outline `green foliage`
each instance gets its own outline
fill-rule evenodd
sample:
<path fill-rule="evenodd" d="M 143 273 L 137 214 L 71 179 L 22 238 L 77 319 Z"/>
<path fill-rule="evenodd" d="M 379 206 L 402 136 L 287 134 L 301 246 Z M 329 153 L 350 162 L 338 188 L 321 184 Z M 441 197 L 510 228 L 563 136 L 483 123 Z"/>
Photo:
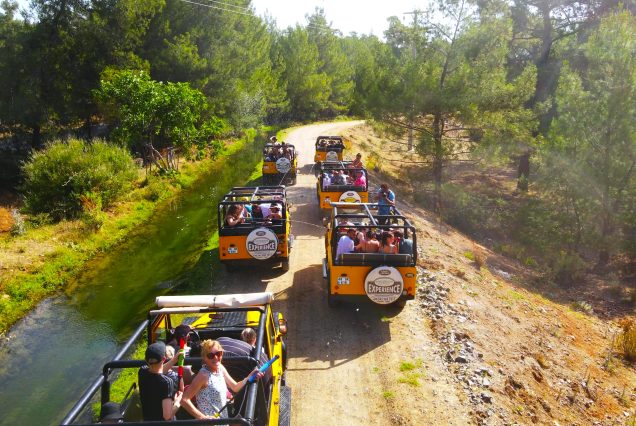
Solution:
<path fill-rule="evenodd" d="M 223 122 L 217 119 L 204 122 L 202 115 L 206 108 L 206 102 L 202 93 L 192 88 L 186 83 L 165 83 L 153 81 L 145 72 L 129 70 L 119 71 L 110 70 L 104 74 L 100 89 L 95 92 L 95 96 L 103 105 L 104 109 L 118 125 L 113 133 L 113 137 L 124 145 L 138 147 L 143 144 L 149 143 L 158 147 L 175 146 L 188 150 L 192 144 L 204 145 L 223 130 Z"/>
<path fill-rule="evenodd" d="M 126 193 L 137 176 L 137 170 L 129 153 L 123 149 L 98 140 L 88 143 L 82 140 L 73 139 L 67 142 L 55 141 L 48 145 L 43 151 L 35 152 L 27 163 L 23 166 L 25 202 L 29 211 L 35 213 L 46 213 L 56 220 L 78 216 L 83 210 L 83 200 L 98 196 L 103 207 L 107 208 L 122 195 Z"/>
<path fill-rule="evenodd" d="M 568 66 L 563 69 L 557 92 L 558 116 L 540 153 L 544 165 L 542 188 L 552 196 L 559 210 L 567 212 L 577 227 L 571 231 L 571 239 L 586 242 L 600 251 L 599 260 L 607 259 L 608 254 L 620 247 L 620 229 L 631 232 L 631 220 L 624 212 L 633 210 L 634 198 L 636 145 L 634 137 L 636 133 L 636 27 L 636 18 L 628 12 L 612 13 L 603 20 L 580 51 L 587 64 L 584 70 L 576 72 Z"/>
<path fill-rule="evenodd" d="M 309 41 L 308 31 L 299 27 L 288 29 L 279 41 L 277 48 L 284 65 L 283 78 L 287 83 L 287 93 L 292 119 L 314 119 L 318 117 L 320 112 L 328 108 L 331 91 L 329 78 L 326 73 L 320 71 L 321 65 L 319 53 L 317 46 Z"/>

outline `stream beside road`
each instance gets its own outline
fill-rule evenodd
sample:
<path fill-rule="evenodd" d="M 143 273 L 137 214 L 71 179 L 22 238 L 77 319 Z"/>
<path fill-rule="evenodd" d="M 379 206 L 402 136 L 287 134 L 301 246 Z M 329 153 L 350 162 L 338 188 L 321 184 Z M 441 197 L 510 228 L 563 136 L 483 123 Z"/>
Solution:
<path fill-rule="evenodd" d="M 215 286 L 213 266 L 216 252 L 210 250 L 209 241 L 217 228 L 217 202 L 233 186 L 245 183 L 261 159 L 260 142 L 246 143 L 245 147 L 230 156 L 213 163 L 213 167 L 192 186 L 175 199 L 168 201 L 158 208 L 152 219 L 130 235 L 126 242 L 88 262 L 79 276 L 67 286 L 68 293 L 47 299 L 22 320 L 15 325 L 0 344 L 0 382 L 4 384 L 0 396 L 0 425 L 34 425 L 57 424 L 74 404 L 85 389 L 101 373 L 101 366 L 115 355 L 119 347 L 142 320 L 157 296 L 169 292 L 175 284 L 186 285 L 189 291 L 209 292 Z"/>

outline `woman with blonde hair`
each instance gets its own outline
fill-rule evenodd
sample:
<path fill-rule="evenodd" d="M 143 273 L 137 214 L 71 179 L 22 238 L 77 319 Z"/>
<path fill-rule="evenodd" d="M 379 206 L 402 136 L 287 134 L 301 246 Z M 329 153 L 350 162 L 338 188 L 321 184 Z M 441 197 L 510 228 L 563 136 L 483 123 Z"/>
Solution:
<path fill-rule="evenodd" d="M 223 348 L 218 341 L 209 339 L 202 342 L 201 347 L 202 368 L 194 378 L 191 384 L 184 392 L 181 404 L 195 419 L 208 419 L 220 417 L 228 417 L 226 406 L 228 388 L 235 393 L 239 392 L 247 383 L 251 375 L 259 379 L 264 375 L 256 369 L 238 383 L 233 379 L 222 364 Z M 197 406 L 193 404 L 192 399 L 196 395 Z"/>

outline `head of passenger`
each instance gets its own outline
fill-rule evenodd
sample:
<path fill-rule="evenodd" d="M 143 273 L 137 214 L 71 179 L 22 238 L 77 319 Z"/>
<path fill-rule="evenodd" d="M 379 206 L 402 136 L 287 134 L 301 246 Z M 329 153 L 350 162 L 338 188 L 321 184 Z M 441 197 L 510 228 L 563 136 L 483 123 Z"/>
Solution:
<path fill-rule="evenodd" d="M 393 244 L 395 238 L 392 232 L 386 231 L 384 231 L 381 236 L 381 242 L 382 246 L 387 246 L 391 244 Z"/>
<path fill-rule="evenodd" d="M 262 217 L 262 209 L 260 205 L 261 204 L 254 204 L 256 203 L 252 204 L 252 216 L 256 218 Z"/>
<path fill-rule="evenodd" d="M 257 338 L 255 330 L 249 327 L 247 327 L 242 331 L 241 335 L 241 339 L 246 342 L 253 346 L 256 344 L 256 338 Z"/>
<path fill-rule="evenodd" d="M 208 339 L 201 342 L 201 357 L 207 365 L 209 363 L 215 364 L 216 363 L 221 363 L 223 354 L 223 347 L 219 342 L 215 340 Z"/>
<path fill-rule="evenodd" d="M 239 204 L 232 204 L 228 209 L 228 215 L 237 216 L 238 216 L 243 209 L 243 206 Z"/>
<path fill-rule="evenodd" d="M 153 343 L 147 347 L 145 354 L 145 360 L 147 364 L 151 366 L 159 364 L 164 362 L 165 358 L 166 350 L 166 345 L 162 341 L 158 341 Z"/>
<path fill-rule="evenodd" d="M 367 240 L 376 239 L 376 233 L 371 230 L 367 230 L 366 234 L 366 238 Z"/>

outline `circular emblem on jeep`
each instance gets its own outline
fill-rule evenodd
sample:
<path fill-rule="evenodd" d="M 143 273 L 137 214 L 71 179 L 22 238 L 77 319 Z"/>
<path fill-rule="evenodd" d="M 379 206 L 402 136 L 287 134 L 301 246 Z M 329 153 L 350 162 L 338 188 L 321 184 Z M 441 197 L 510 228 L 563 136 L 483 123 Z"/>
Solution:
<path fill-rule="evenodd" d="M 249 254 L 254 258 L 260 260 L 264 260 L 268 259 L 274 255 L 277 249 L 278 243 L 278 239 L 275 233 L 266 228 L 257 228 L 251 232 L 247 237 L 246 244 L 246 248 Z"/>
<path fill-rule="evenodd" d="M 402 294 L 404 286 L 403 280 L 400 273 L 396 268 L 388 266 L 381 266 L 370 271 L 365 280 L 365 292 L 371 301 L 378 304 L 386 305 L 397 301 Z"/>
<path fill-rule="evenodd" d="M 326 154 L 326 161 L 332 162 L 336 162 L 339 161 L 338 157 L 338 153 L 335 151 L 328 151 Z"/>
<path fill-rule="evenodd" d="M 276 170 L 280 173 L 287 173 L 291 168 L 291 161 L 288 159 L 284 157 L 280 158 L 276 161 Z"/>
<path fill-rule="evenodd" d="M 339 202 L 348 203 L 359 203 L 361 202 L 361 198 L 359 194 L 355 191 L 347 191 L 343 193 L 342 193 L 338 200 Z M 343 214 L 344 213 L 355 213 L 359 211 L 358 209 L 342 209 Z"/>

